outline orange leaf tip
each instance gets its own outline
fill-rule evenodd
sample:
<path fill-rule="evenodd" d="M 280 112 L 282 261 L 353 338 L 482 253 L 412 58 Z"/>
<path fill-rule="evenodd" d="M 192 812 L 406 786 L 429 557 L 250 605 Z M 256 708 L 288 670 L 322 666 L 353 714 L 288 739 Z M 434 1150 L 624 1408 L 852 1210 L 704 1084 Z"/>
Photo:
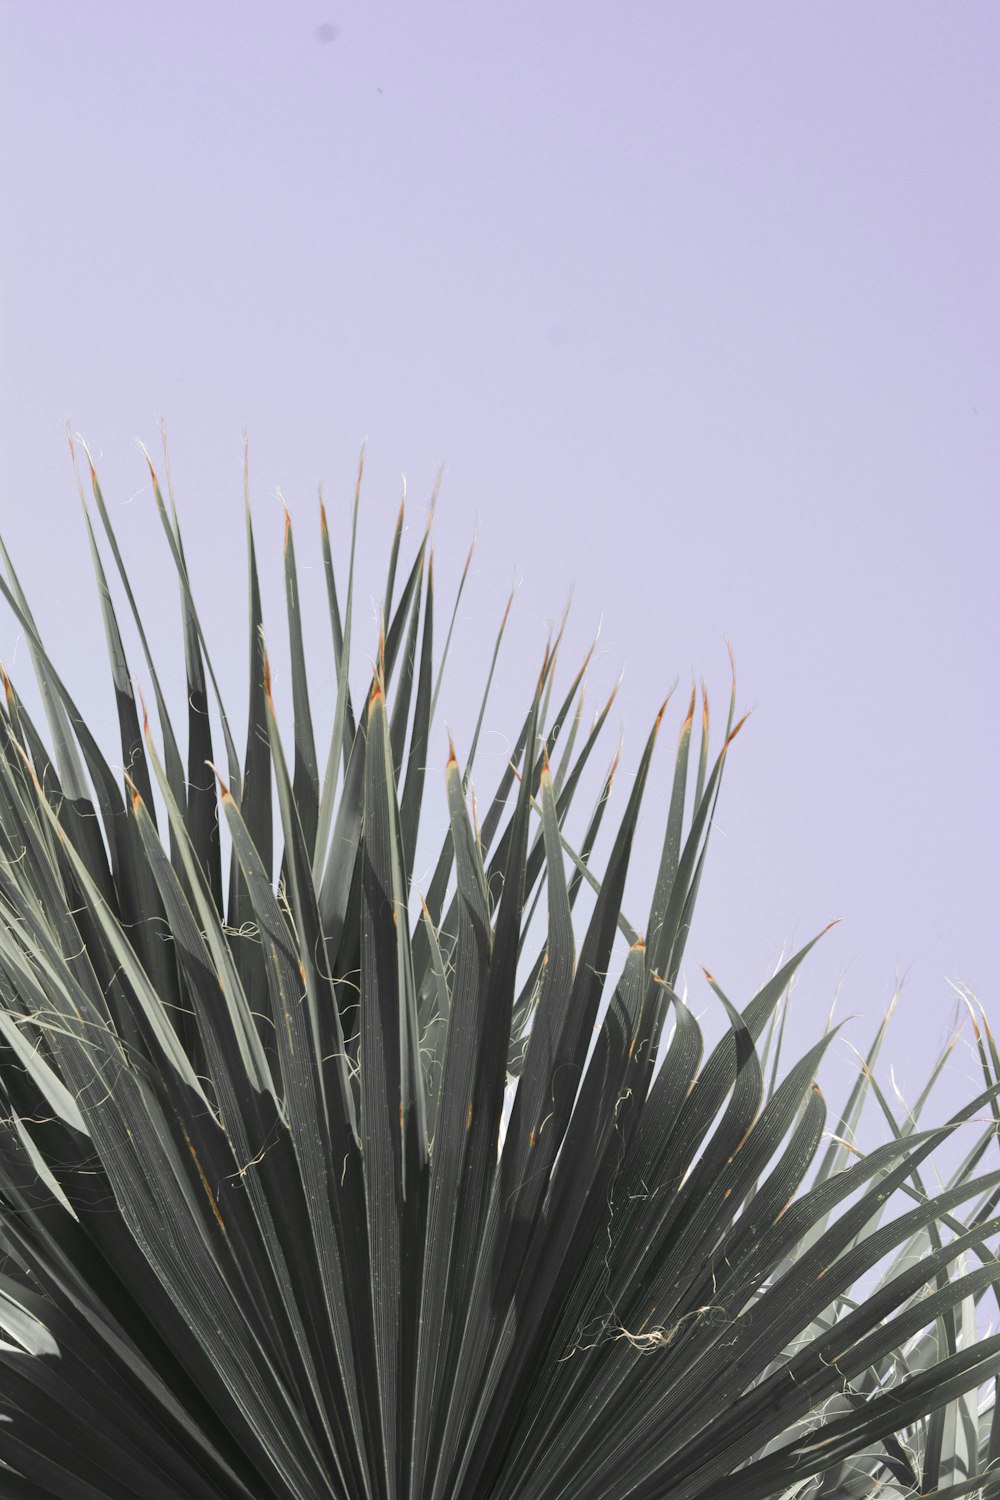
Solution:
<path fill-rule="evenodd" d="M 622 668 L 605 706 L 603 713 L 605 715 L 610 711 L 624 678 L 624 668 Z"/>
<path fill-rule="evenodd" d="M 424 535 L 425 539 L 429 536 L 433 523 L 437 502 L 440 485 L 440 472 L 430 500 L 429 501 Z"/>
<path fill-rule="evenodd" d="M 217 767 L 210 761 L 206 761 L 206 765 L 208 765 L 214 774 L 218 783 L 220 792 L 220 797 L 223 802 L 231 798 L 232 794 L 223 779 Z"/>
<path fill-rule="evenodd" d="M 578 674 L 578 678 L 582 678 L 593 656 L 597 642 L 596 636 L 594 641 L 591 645 L 587 652 Z"/>
<path fill-rule="evenodd" d="M 449 750 L 448 759 L 446 765 L 446 771 L 450 769 L 452 765 L 457 765 L 457 756 L 449 728 L 448 732 Z"/>
<path fill-rule="evenodd" d="M 535 694 L 536 700 L 540 702 L 545 681 L 548 674 L 551 652 L 551 639 L 546 645 L 543 661 L 536 686 L 536 690 Z"/>
<path fill-rule="evenodd" d="M 749 718 L 751 711 L 748 711 L 736 724 L 728 736 L 723 747 L 723 754 L 728 748 Z"/>
<path fill-rule="evenodd" d="M 569 587 L 566 604 L 564 608 L 559 634 L 559 640 L 562 636 L 569 616 L 575 589 L 575 581 Z"/>

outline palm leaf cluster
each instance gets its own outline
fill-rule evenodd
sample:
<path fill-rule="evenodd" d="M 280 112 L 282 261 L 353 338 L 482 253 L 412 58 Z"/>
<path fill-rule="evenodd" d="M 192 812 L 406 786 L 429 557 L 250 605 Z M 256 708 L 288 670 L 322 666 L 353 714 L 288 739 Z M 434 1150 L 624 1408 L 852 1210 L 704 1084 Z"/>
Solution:
<path fill-rule="evenodd" d="M 620 910 L 660 709 L 599 874 L 590 867 L 619 757 L 576 844 L 565 835 L 566 817 L 611 705 L 583 728 L 582 669 L 556 694 L 557 638 L 530 687 L 510 763 L 480 819 L 454 748 L 443 771 L 451 827 L 417 911 L 412 876 L 442 662 L 434 673 L 434 584 L 428 525 L 410 567 L 399 568 L 402 514 L 393 536 L 377 661 L 359 699 L 349 687 L 356 497 L 343 610 L 324 515 L 320 532 L 332 630 L 333 731 L 324 759 L 316 751 L 291 523 L 283 544 L 294 718 L 287 744 L 274 714 L 249 504 L 249 712 L 237 746 L 192 595 L 176 508 L 151 469 L 155 500 L 180 587 L 188 697 L 183 755 L 96 474 L 84 511 L 105 625 L 125 773 L 104 755 L 47 653 L 9 557 L 0 587 L 31 652 L 46 733 L 6 673 L 0 762 L 0 1495 L 16 1500 L 748 1500 L 761 1496 L 1000 1495 L 976 1474 L 996 1463 L 1000 1444 L 988 1392 L 1000 1359 L 1000 1337 L 981 1333 L 984 1299 L 995 1290 L 1000 1168 L 989 1164 L 999 1060 L 988 1030 L 978 1032 L 984 1088 L 940 1128 L 918 1129 L 924 1098 L 900 1119 L 873 1079 L 880 1034 L 840 1118 L 831 1122 L 815 1080 L 830 1031 L 779 1079 L 776 1050 L 783 996 L 810 943 L 740 1009 L 709 975 L 725 1031 L 711 1051 L 677 986 L 735 712 L 712 755 L 706 702 L 693 747 L 694 697 L 682 718 L 662 854 L 644 930 Z M 105 558 L 143 654 L 158 732 L 137 703 Z M 944 1188 L 927 1188 L 930 1153 L 964 1121 L 976 1139 Z M 882 1105 L 887 1141 L 865 1153 L 852 1142 L 866 1096 Z M 610 973 L 617 932 L 628 938 L 627 957 Z"/>

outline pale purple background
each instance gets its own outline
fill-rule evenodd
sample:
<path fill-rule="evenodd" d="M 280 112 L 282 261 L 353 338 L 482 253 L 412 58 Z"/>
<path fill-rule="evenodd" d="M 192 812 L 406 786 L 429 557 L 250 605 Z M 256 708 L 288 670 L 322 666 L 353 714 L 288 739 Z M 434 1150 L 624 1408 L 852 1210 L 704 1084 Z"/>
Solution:
<path fill-rule="evenodd" d="M 666 688 L 681 679 L 662 737 L 625 907 L 644 924 L 682 698 L 703 673 L 720 714 L 728 692 L 727 633 L 736 647 L 740 705 L 756 710 L 732 753 L 686 971 L 693 1006 L 715 1016 L 698 963 L 705 962 L 740 1005 L 781 955 L 837 916 L 845 918 L 809 962 L 794 1000 L 801 1042 L 815 1034 L 838 986 L 849 1037 L 863 1046 L 903 970 L 907 975 L 891 1056 L 911 1097 L 955 1010 L 950 980 L 971 985 L 998 1021 L 996 655 L 1000 7 L 987 3 L 533 3 L 352 6 L 8 1 L 2 5 L 3 359 L 0 521 L 54 653 L 113 747 L 104 645 L 62 429 L 67 419 L 89 439 L 178 694 L 177 596 L 134 437 L 157 446 L 159 416 L 167 418 L 182 522 L 224 686 L 239 714 L 245 690 L 245 606 L 240 431 L 249 428 L 258 540 L 267 562 L 269 633 L 280 658 L 280 486 L 294 518 L 319 688 L 329 660 L 316 527 L 315 483 L 324 479 L 336 547 L 344 546 L 358 445 L 368 434 L 355 679 L 360 689 L 403 471 L 409 480 L 409 557 L 439 463 L 447 464 L 436 527 L 440 641 L 475 520 L 479 541 L 432 745 L 428 819 L 443 827 L 444 718 L 467 751 L 489 652 L 512 576 L 521 578 L 477 776 L 481 799 L 493 788 L 553 619 L 576 584 L 562 682 L 604 618 L 588 694 L 588 716 L 627 670 L 596 769 L 604 771 L 622 721 L 629 773 Z M 4 612 L 0 650 L 30 702 L 27 653 Z"/>

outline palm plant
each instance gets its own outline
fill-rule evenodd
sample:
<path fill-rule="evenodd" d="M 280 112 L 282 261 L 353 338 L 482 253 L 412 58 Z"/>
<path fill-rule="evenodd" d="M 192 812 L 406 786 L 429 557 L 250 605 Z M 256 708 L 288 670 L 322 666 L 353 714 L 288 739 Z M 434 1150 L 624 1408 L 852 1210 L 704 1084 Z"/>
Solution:
<path fill-rule="evenodd" d="M 512 758 L 481 820 L 468 806 L 469 779 L 497 650 L 464 769 L 452 748 L 445 770 L 450 829 L 415 918 L 412 873 L 441 668 L 433 669 L 434 576 L 427 529 L 395 598 L 403 513 L 393 536 L 376 665 L 357 708 L 349 684 L 357 492 L 343 612 L 324 512 L 320 520 L 337 689 L 331 743 L 321 766 L 311 714 L 292 529 L 286 519 L 284 552 L 294 724 L 287 752 L 274 711 L 248 502 L 250 709 L 240 756 L 193 599 L 175 504 L 150 465 L 154 496 L 180 586 L 188 695 L 187 756 L 183 757 L 96 474 L 89 466 L 99 530 L 81 487 L 116 696 L 125 776 L 113 770 L 49 657 L 8 555 L 0 587 L 27 641 L 49 730 L 46 739 L 6 672 L 0 760 L 0 1493 L 9 1500 L 719 1500 L 773 1496 L 1000 1495 L 983 1474 L 1000 1456 L 996 1407 L 979 1403 L 1000 1362 L 1000 1337 L 981 1334 L 981 1304 L 995 1290 L 1000 1170 L 983 1166 L 994 1128 L 1000 1061 L 987 1027 L 976 1032 L 985 1086 L 941 1127 L 920 1128 L 927 1091 L 901 1119 L 873 1078 L 884 1025 L 833 1128 L 815 1080 L 831 1030 L 778 1079 L 781 1005 L 810 942 L 739 1010 L 708 975 L 726 1030 L 703 1063 L 703 1036 L 677 985 L 726 756 L 736 734 L 735 685 L 720 749 L 710 754 L 707 701 L 693 751 L 694 696 L 682 718 L 662 856 L 643 931 L 620 909 L 660 708 L 601 874 L 590 867 L 619 759 L 616 754 L 577 847 L 565 835 L 567 813 L 612 703 L 582 730 L 582 666 L 552 708 L 559 635 L 534 678 Z M 159 747 L 134 690 L 98 538 L 102 530 L 134 625 L 156 708 Z M 941 1191 L 927 1191 L 924 1163 L 957 1126 L 980 1119 L 975 1143 Z M 866 1097 L 882 1107 L 889 1139 L 864 1153 L 854 1137 Z M 585 886 L 592 912 L 578 940 L 572 913 Z M 607 979 L 617 932 L 630 944 L 621 972 Z M 544 890 L 548 923 L 536 945 L 530 923 Z"/>

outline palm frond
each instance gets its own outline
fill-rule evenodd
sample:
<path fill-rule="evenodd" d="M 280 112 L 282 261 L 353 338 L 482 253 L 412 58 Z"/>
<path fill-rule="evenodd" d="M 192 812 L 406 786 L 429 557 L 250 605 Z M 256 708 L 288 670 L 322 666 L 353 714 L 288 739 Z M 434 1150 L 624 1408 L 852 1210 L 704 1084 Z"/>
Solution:
<path fill-rule="evenodd" d="M 657 712 L 601 868 L 594 856 L 620 763 L 620 745 L 579 836 L 569 831 L 576 798 L 614 697 L 584 726 L 585 659 L 564 691 L 555 685 L 565 620 L 529 684 L 511 759 L 479 814 L 470 777 L 511 602 L 495 639 L 468 757 L 428 769 L 428 749 L 458 602 L 437 664 L 430 518 L 410 563 L 403 557 L 403 507 L 394 526 L 375 664 L 361 692 L 350 691 L 354 568 L 363 454 L 350 527 L 346 594 L 338 593 L 326 506 L 319 524 L 333 652 L 315 660 L 303 621 L 293 527 L 286 514 L 283 551 L 293 714 L 287 735 L 273 705 L 246 466 L 249 692 L 242 759 L 196 605 L 168 468 L 166 499 L 151 460 L 154 500 L 179 588 L 188 710 L 184 754 L 90 454 L 91 503 L 80 490 L 107 644 L 123 768 L 115 771 L 57 670 L 5 549 L 0 589 L 27 639 L 48 734 L 5 671 L 0 734 L 0 1491 L 14 1500 L 698 1500 L 915 1495 L 1000 1497 L 1000 1428 L 995 1399 L 1000 1337 L 984 1327 L 987 1299 L 997 1299 L 1000 1172 L 987 1161 L 997 1128 L 1000 1059 L 988 1026 L 974 1030 L 983 1088 L 939 1126 L 923 1121 L 947 1048 L 912 1107 L 901 1112 L 874 1076 L 888 1014 L 831 1129 L 817 1080 L 833 1029 L 781 1072 L 782 1005 L 815 937 L 742 1004 L 706 974 L 722 1033 L 709 1049 L 679 983 L 726 761 L 739 730 L 735 677 L 717 751 L 702 689 L 698 752 L 691 751 L 698 695 L 682 707 L 667 820 L 644 931 L 621 908 L 648 775 L 669 700 Z M 412 881 L 422 812 L 436 783 L 449 820 L 426 892 Z M 154 728 L 135 685 L 103 553 L 108 551 L 151 688 Z M 981 1127 L 938 1192 L 927 1188 L 927 1163 L 962 1126 Z M 317 748 L 313 707 L 319 672 L 333 713 L 329 743 Z M 864 1105 L 879 1111 L 882 1144 L 860 1140 Z M 617 934 L 629 949 L 613 973 Z"/>

